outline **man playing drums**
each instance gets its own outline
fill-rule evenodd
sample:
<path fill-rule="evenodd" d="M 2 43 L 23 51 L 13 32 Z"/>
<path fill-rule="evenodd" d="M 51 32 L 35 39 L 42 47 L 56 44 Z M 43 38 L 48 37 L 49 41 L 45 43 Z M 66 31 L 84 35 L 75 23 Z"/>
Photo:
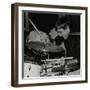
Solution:
<path fill-rule="evenodd" d="M 62 51 L 66 51 L 65 45 L 64 42 L 68 37 L 70 32 L 70 29 L 68 24 L 70 21 L 71 20 L 67 19 L 68 18 L 64 16 L 64 17 L 58 19 L 56 23 L 55 28 L 51 29 L 50 33 L 49 33 L 51 41 L 52 41 L 53 46 L 55 46 L 59 51 L 61 48 Z"/>

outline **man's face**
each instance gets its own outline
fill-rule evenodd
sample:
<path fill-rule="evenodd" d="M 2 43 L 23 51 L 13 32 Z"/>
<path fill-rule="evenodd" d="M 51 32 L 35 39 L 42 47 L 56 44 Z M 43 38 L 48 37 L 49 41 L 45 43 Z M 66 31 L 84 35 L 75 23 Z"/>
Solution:
<path fill-rule="evenodd" d="M 59 28 L 58 30 L 57 28 L 58 36 L 63 36 L 63 32 L 66 31 L 62 28 Z"/>

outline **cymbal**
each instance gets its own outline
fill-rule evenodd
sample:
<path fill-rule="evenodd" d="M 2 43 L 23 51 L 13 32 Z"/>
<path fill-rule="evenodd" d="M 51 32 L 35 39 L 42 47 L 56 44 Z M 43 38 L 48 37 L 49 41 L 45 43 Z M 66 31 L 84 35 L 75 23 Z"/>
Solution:
<path fill-rule="evenodd" d="M 33 49 L 42 51 L 43 52 L 54 52 L 55 53 L 64 51 L 64 49 L 62 47 L 51 44 L 53 43 L 48 43 L 44 44 L 43 42 L 38 42 L 34 41 L 36 42 L 31 42 L 25 45 L 30 49 L 33 48 Z"/>
<path fill-rule="evenodd" d="M 60 46 L 57 46 L 51 43 L 52 44 L 46 44 L 45 46 L 45 50 L 48 52 L 56 52 L 54 53 L 58 52 L 61 52 L 65 50 Z"/>
<path fill-rule="evenodd" d="M 30 50 L 32 48 L 36 50 L 42 50 L 45 46 L 45 44 L 41 42 L 32 41 L 32 42 L 26 44 L 26 45 Z"/>

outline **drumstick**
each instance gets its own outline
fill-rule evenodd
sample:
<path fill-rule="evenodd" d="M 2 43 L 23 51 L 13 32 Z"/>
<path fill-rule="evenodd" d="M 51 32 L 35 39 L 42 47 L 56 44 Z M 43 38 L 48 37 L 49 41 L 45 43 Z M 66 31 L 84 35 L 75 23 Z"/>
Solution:
<path fill-rule="evenodd" d="M 57 61 L 61 58 L 57 59 L 51 59 L 41 60 L 44 61 L 50 61 L 48 62 L 52 61 L 50 62 Z M 64 59 L 66 60 L 71 59 L 73 59 L 73 57 L 65 57 Z"/>
<path fill-rule="evenodd" d="M 40 34 L 39 30 L 38 29 L 35 25 L 31 19 L 29 19 L 30 22 L 37 32 Z"/>

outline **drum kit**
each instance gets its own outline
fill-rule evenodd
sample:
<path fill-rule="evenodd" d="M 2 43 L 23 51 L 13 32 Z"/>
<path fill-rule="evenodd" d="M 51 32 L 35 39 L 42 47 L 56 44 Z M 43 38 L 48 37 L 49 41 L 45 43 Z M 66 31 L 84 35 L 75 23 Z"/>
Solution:
<path fill-rule="evenodd" d="M 26 61 L 26 66 L 26 70 L 28 67 L 29 72 L 28 76 L 29 75 L 33 77 L 37 77 L 38 76 L 40 77 L 53 76 L 68 75 L 68 74 L 70 70 L 70 68 L 68 68 L 68 59 L 69 61 L 74 59 L 72 58 L 74 57 L 65 57 L 67 56 L 58 58 L 50 59 L 49 57 L 51 52 L 52 53 L 57 53 L 55 54 L 60 53 L 64 50 L 63 49 L 54 45 L 50 42 L 50 43 L 35 41 L 31 41 L 27 43 L 26 44 L 26 48 L 27 46 L 30 51 L 33 50 L 34 54 L 40 58 L 41 57 L 42 57 L 44 58 L 40 60 L 41 63 L 42 61 L 42 64 L 38 64 L 39 61 L 36 60 L 34 59 L 31 61 L 29 58 L 29 66 Z M 39 32 L 38 30 L 34 25 L 32 21 L 31 22 L 35 28 L 37 32 L 38 31 Z M 27 73 L 27 72 L 25 69 L 25 73 Z M 24 76 L 26 76 L 25 74 Z M 66 51 L 65 52 L 66 54 Z M 36 58 L 37 60 L 37 57 Z"/>
<path fill-rule="evenodd" d="M 31 76 L 34 71 L 37 72 L 36 75 L 34 72 L 34 76 L 38 76 L 37 75 L 38 72 L 38 75 L 39 77 L 52 76 L 69 75 L 68 74 L 70 70 L 70 68 L 68 68 L 68 61 L 73 60 L 73 57 L 65 57 L 50 59 L 49 56 L 50 56 L 49 52 L 52 52 L 58 54 L 56 53 L 61 53 L 63 50 L 59 48 L 58 50 L 56 46 L 56 49 L 53 45 L 52 47 L 52 44 L 45 44 L 41 42 L 31 42 L 27 44 L 26 44 L 30 51 L 31 49 L 36 50 L 36 53 L 35 54 L 40 57 L 43 57 L 44 59 L 38 61 L 34 60 L 33 61 L 33 62 L 37 62 L 37 63 L 32 63 L 30 60 L 31 68 L 31 72 L 30 70 Z M 42 64 L 37 64 L 39 62 L 42 62 Z M 36 70 L 35 67 L 35 65 L 37 69 L 38 69 L 40 70 Z"/>

